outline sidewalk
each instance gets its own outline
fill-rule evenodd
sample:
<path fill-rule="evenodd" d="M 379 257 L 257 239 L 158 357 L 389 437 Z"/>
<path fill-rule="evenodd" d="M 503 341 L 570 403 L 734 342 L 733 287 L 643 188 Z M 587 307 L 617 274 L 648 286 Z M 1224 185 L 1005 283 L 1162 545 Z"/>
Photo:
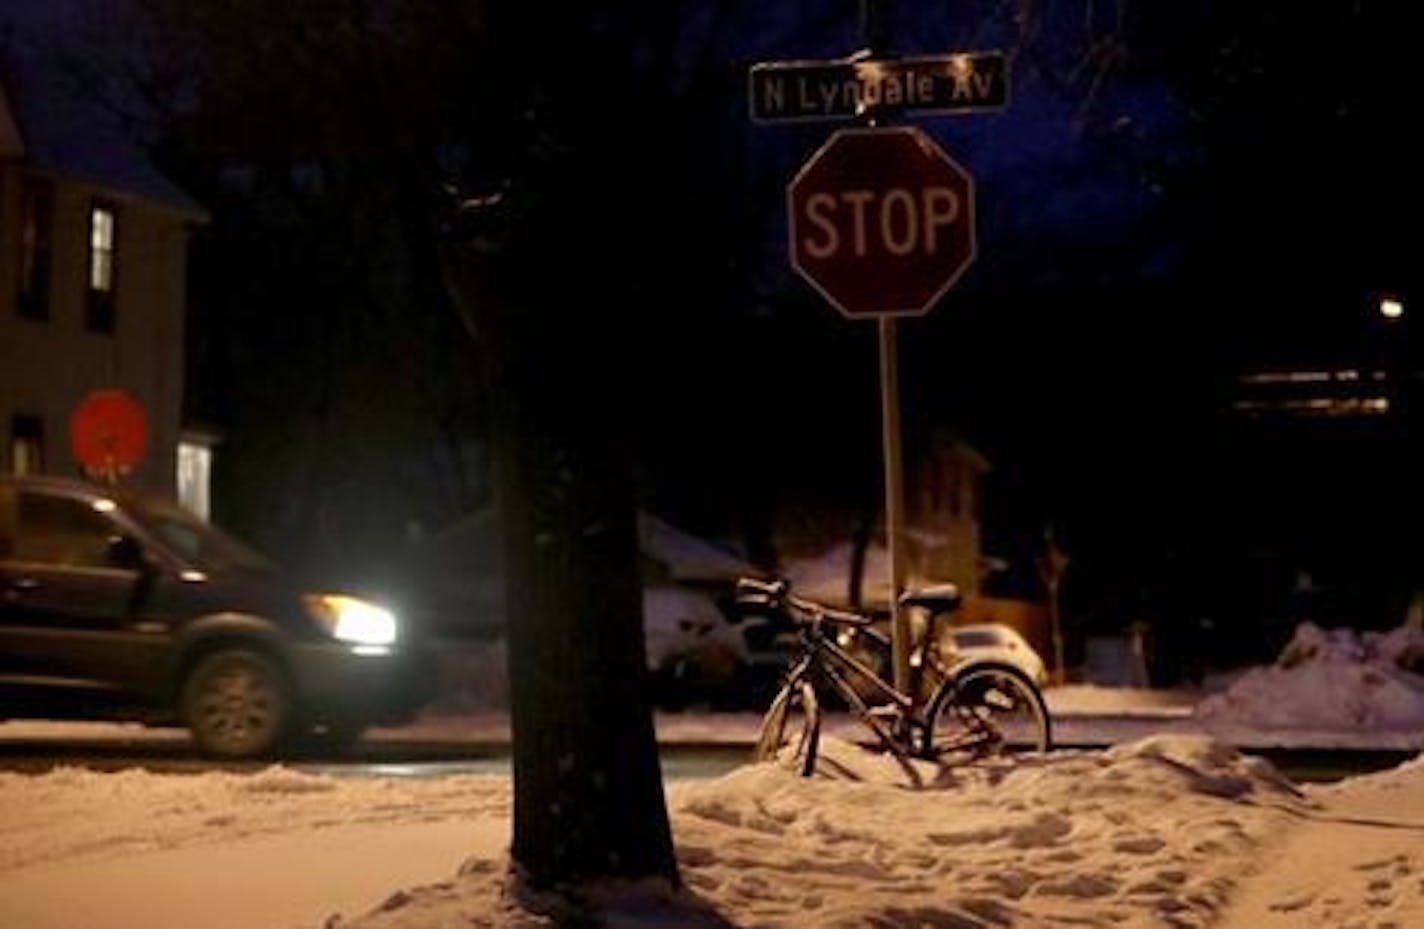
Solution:
<path fill-rule="evenodd" d="M 1102 747 L 1160 733 L 1209 735 L 1244 749 L 1273 749 L 1419 750 L 1424 743 L 1419 732 L 1403 731 L 1296 729 L 1260 729 L 1205 724 L 1193 717 L 1193 708 L 1207 693 L 1196 689 L 1160 689 L 1109 687 L 1086 684 L 1071 684 L 1044 690 L 1050 713 L 1055 747 Z M 473 742 L 497 747 L 509 743 L 510 725 L 506 710 L 463 713 L 433 712 L 403 727 L 374 730 L 367 738 L 395 741 Z M 731 746 L 753 744 L 760 721 L 759 711 L 722 712 L 716 711 L 655 712 L 655 728 L 660 744 Z M 847 713 L 828 714 L 826 731 L 856 739 L 864 737 L 865 730 Z"/>

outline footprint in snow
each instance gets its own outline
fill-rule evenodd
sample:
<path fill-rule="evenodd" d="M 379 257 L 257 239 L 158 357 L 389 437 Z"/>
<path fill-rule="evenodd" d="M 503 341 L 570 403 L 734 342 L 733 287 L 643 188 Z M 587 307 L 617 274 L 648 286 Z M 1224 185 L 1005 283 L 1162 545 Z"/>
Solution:
<path fill-rule="evenodd" d="M 1099 898 L 1114 895 L 1120 887 L 1118 880 L 1106 875 L 1082 873 L 1060 880 L 1047 880 L 1039 884 L 1035 892 L 1040 895 L 1072 897 L 1086 899 Z"/>
<path fill-rule="evenodd" d="M 1165 841 L 1160 838 L 1149 836 L 1121 838 L 1115 841 L 1113 847 L 1114 851 L 1135 854 L 1147 855 L 1156 853 L 1166 846 Z"/>
<path fill-rule="evenodd" d="M 1318 894 L 1312 890 L 1298 890 L 1288 894 L 1270 905 L 1270 909 L 1275 912 L 1295 912 L 1310 906 L 1314 903 Z"/>
<path fill-rule="evenodd" d="M 1011 844 L 1016 848 L 1022 849 L 1051 846 L 1072 831 L 1072 823 L 1065 817 L 1055 814 L 1039 814 L 1033 822 L 1013 828 L 1011 832 Z"/>

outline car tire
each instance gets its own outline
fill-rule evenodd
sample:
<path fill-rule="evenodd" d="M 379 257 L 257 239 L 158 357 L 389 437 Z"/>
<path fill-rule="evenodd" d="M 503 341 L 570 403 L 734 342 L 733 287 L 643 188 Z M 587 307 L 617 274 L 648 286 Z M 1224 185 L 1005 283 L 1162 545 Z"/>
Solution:
<path fill-rule="evenodd" d="M 274 661 L 251 649 L 234 648 L 213 652 L 203 657 L 192 667 L 183 684 L 180 701 L 180 715 L 201 751 L 214 756 L 237 759 L 258 757 L 271 753 L 285 735 L 291 714 L 291 689 L 284 674 Z"/>

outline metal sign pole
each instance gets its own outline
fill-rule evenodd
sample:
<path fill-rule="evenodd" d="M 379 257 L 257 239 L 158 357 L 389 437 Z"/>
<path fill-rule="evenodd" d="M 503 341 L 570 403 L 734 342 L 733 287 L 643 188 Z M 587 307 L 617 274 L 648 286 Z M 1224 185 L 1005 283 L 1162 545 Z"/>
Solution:
<path fill-rule="evenodd" d="M 888 551 L 890 592 L 888 604 L 891 632 L 893 681 L 897 689 L 906 692 L 910 685 L 909 655 L 912 649 L 907 613 L 900 608 L 899 599 L 905 576 L 903 550 L 904 507 L 898 362 L 898 327 L 895 315 L 880 315 L 878 319 L 884 465 L 886 543 Z M 862 0 L 862 24 L 868 52 L 873 56 L 885 54 L 889 36 L 889 0 Z"/>
<path fill-rule="evenodd" d="M 889 604 L 892 639 L 893 680 L 897 689 L 906 692 L 910 685 L 909 655 L 912 649 L 907 612 L 901 609 L 898 600 L 904 583 L 905 567 L 903 555 L 904 522 L 903 465 L 899 394 L 897 317 L 886 315 L 878 318 L 881 385 L 887 544 L 889 559 L 890 596 Z"/>

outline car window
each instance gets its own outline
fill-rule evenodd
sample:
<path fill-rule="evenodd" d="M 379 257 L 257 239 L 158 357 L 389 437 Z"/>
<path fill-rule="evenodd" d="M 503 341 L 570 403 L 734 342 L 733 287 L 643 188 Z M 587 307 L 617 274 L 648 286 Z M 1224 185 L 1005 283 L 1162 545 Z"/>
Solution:
<path fill-rule="evenodd" d="M 142 505 L 130 505 L 125 509 L 129 516 L 159 538 L 187 561 L 203 570 L 221 570 L 233 568 L 267 571 L 273 567 L 267 559 L 249 547 L 178 506 L 147 499 Z"/>
<path fill-rule="evenodd" d="M 81 501 L 70 498 L 23 492 L 18 495 L 18 528 L 10 557 L 15 560 L 70 567 L 110 567 L 109 556 L 110 541 L 119 534 L 117 526 L 107 517 Z"/>
<path fill-rule="evenodd" d="M 995 647 L 1002 644 L 998 636 L 991 632 L 977 630 L 973 631 L 956 631 L 953 636 L 957 645 L 964 648 L 987 647 Z"/>

